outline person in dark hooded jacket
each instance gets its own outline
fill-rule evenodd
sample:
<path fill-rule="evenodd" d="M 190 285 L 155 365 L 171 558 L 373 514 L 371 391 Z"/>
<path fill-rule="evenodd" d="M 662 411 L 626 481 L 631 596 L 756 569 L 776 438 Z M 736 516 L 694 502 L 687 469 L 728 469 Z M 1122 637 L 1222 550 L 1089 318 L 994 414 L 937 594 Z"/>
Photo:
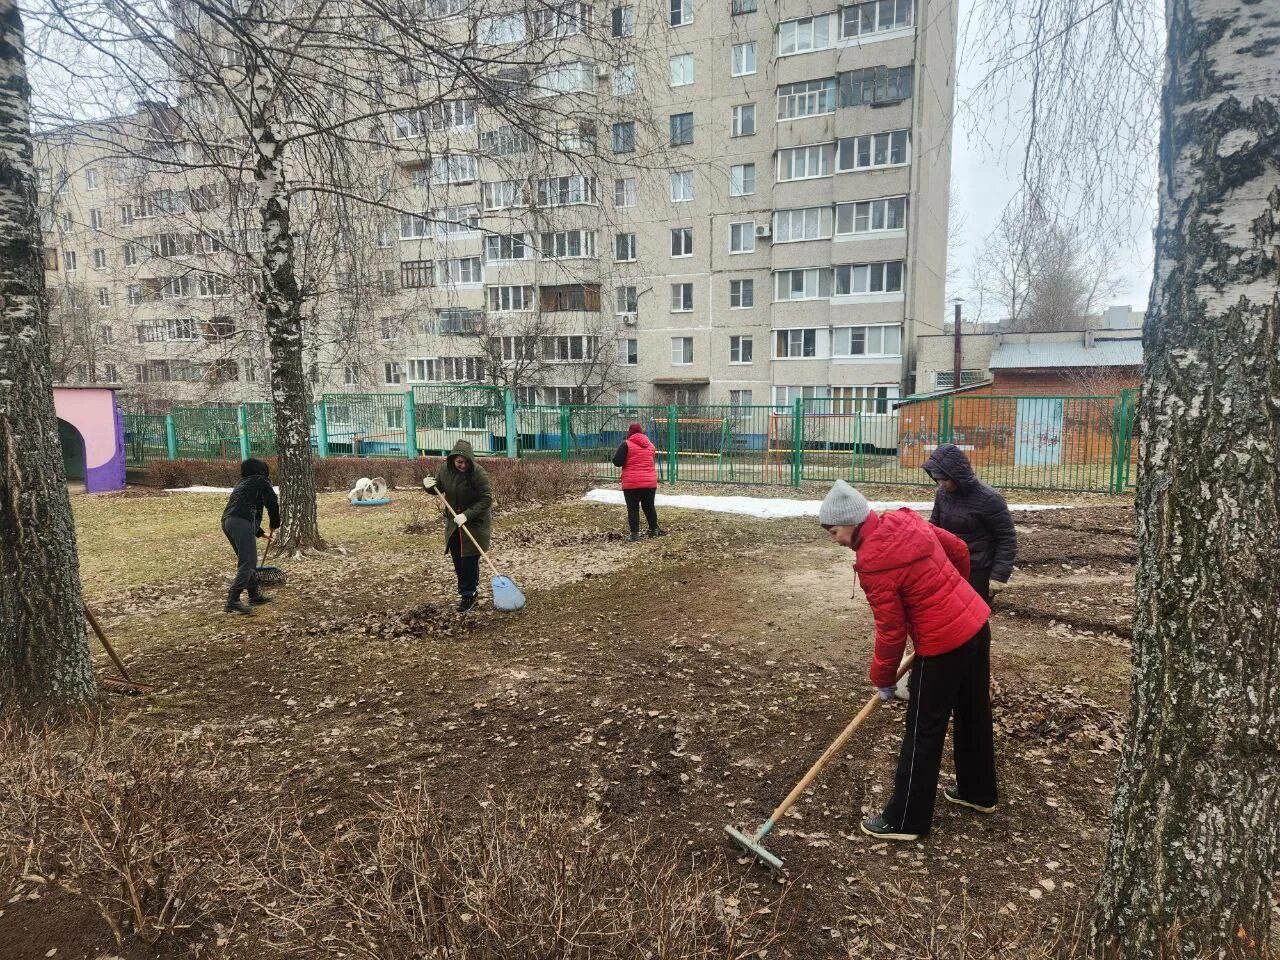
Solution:
<path fill-rule="evenodd" d="M 230 588 L 225 607 L 225 612 L 252 613 L 251 607 L 269 602 L 270 598 L 261 593 L 257 575 L 258 562 L 256 539 L 267 536 L 261 525 L 263 508 L 268 512 L 270 529 L 274 532 L 281 524 L 279 500 L 270 481 L 268 463 L 251 457 L 241 463 L 241 479 L 232 490 L 221 520 L 223 531 L 236 553 L 238 565 L 236 576 Z M 244 590 L 248 591 L 249 607 L 240 601 L 240 597 Z"/>
<path fill-rule="evenodd" d="M 991 582 L 1006 583 L 1011 575 L 1017 555 L 1017 541 L 1015 529 L 1006 501 L 997 491 L 980 481 L 963 451 L 954 444 L 943 444 L 938 447 L 924 464 L 924 469 L 937 484 L 934 505 L 930 518 L 932 524 L 964 540 L 969 549 L 970 559 L 969 582 L 986 603 L 990 604 Z"/>
<path fill-rule="evenodd" d="M 493 503 L 490 482 L 486 472 L 475 460 L 472 444 L 464 440 L 459 440 L 434 477 L 425 477 L 422 484 L 428 492 L 444 498 L 453 513 L 447 516 L 445 526 L 445 549 L 452 559 L 457 580 L 459 598 L 458 611 L 465 612 L 475 606 L 479 580 L 480 552 L 489 548 L 491 533 L 491 508 Z"/>

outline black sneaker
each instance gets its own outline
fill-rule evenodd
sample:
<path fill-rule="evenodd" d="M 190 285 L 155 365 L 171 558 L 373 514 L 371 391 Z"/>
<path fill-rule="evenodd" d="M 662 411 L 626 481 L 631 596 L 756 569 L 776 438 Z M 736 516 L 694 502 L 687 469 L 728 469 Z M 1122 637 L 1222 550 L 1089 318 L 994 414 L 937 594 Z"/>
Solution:
<path fill-rule="evenodd" d="M 984 814 L 992 814 L 996 809 L 998 804 L 985 805 L 969 801 L 961 798 L 956 787 L 950 786 L 943 789 L 943 795 L 946 800 L 953 804 L 971 809 Z"/>
<path fill-rule="evenodd" d="M 473 596 L 469 597 L 462 597 L 457 607 L 458 612 L 463 613 L 472 609 L 477 603 L 476 597 Z"/>
<path fill-rule="evenodd" d="M 862 832 L 878 839 L 909 842 L 920 840 L 920 834 L 905 832 L 891 827 L 880 814 L 864 819 L 860 825 Z"/>
<path fill-rule="evenodd" d="M 630 534 L 630 542 L 639 542 L 641 539 L 641 535 L 638 531 Z"/>
<path fill-rule="evenodd" d="M 667 535 L 666 531 L 662 530 L 658 528 L 654 528 L 647 531 L 650 538 L 662 537 Z"/>

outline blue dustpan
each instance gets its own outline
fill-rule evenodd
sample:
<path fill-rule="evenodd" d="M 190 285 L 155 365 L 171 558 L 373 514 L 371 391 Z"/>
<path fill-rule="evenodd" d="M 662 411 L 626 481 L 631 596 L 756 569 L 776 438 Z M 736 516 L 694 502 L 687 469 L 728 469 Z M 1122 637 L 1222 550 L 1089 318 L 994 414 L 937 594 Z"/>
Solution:
<path fill-rule="evenodd" d="M 494 609 L 509 612 L 520 610 L 525 606 L 526 600 L 525 596 L 510 578 L 496 574 L 491 581 L 492 596 Z"/>

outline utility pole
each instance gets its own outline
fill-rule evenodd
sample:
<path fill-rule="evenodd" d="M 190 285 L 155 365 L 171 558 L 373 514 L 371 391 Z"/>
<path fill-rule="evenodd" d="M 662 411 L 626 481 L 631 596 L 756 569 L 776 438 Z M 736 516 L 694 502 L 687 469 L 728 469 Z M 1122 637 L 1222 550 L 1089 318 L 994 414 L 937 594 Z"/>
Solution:
<path fill-rule="evenodd" d="M 956 298 L 954 302 L 953 359 L 953 390 L 958 390 L 961 385 L 962 363 L 962 337 L 961 312 L 962 298 Z"/>

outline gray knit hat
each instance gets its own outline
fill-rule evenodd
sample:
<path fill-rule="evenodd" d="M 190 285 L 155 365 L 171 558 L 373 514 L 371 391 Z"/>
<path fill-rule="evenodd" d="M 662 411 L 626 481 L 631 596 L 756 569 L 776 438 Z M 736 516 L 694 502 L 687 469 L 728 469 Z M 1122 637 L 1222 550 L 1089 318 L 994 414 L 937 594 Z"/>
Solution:
<path fill-rule="evenodd" d="M 837 479 L 819 508 L 819 522 L 825 526 L 859 526 L 866 520 L 870 512 L 870 507 L 866 498 L 857 490 L 841 479 Z"/>

